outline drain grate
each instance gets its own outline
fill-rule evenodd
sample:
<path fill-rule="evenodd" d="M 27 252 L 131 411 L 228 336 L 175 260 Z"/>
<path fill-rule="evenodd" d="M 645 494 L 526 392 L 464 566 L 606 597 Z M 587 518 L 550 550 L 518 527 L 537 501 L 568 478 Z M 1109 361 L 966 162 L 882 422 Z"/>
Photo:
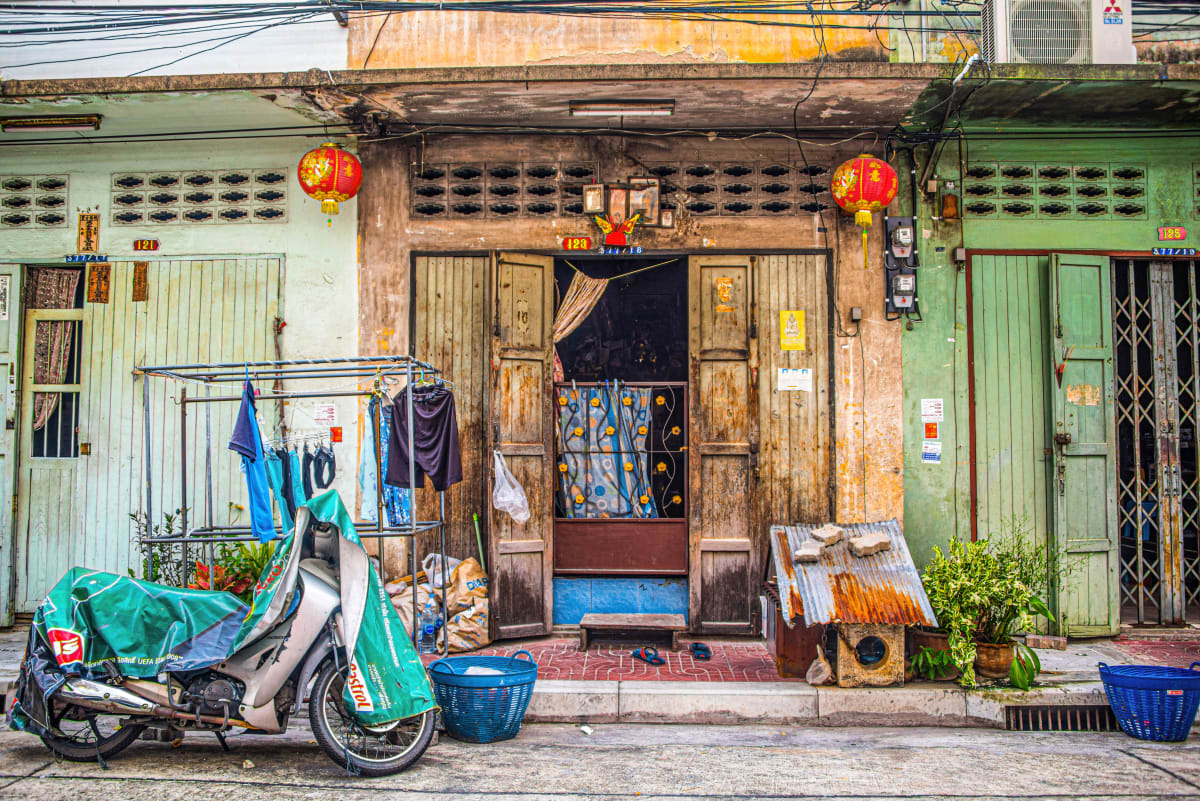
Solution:
<path fill-rule="evenodd" d="M 1054 705 L 1032 706 L 1005 706 L 1006 729 L 1014 731 L 1057 731 L 1110 732 L 1119 731 L 1120 727 L 1112 710 L 1106 703 L 1098 705 Z"/>

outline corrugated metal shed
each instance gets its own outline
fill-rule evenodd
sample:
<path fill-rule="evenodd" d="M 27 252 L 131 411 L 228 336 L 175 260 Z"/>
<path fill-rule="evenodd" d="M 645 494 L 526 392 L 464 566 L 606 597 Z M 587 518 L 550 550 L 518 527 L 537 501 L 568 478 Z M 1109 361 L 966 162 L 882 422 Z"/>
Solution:
<path fill-rule="evenodd" d="M 827 548 L 816 563 L 794 563 L 793 553 L 819 525 L 771 526 L 770 533 L 772 555 L 784 620 L 791 626 L 794 615 L 803 614 L 808 625 L 836 622 L 938 626 L 897 520 L 878 523 L 838 525 L 847 533 L 841 541 Z M 851 555 L 846 539 L 875 531 L 886 533 L 891 542 L 891 549 L 864 557 Z"/>

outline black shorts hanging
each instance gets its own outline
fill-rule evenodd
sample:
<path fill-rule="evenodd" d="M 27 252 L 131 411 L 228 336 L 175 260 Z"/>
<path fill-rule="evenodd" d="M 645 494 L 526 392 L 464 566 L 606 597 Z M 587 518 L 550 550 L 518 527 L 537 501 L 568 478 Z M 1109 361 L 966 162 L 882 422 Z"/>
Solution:
<path fill-rule="evenodd" d="M 441 491 L 462 480 L 462 469 L 454 394 L 445 386 L 435 385 L 412 388 L 413 410 L 413 444 L 416 470 L 415 487 L 423 487 L 426 474 L 436 490 Z M 391 410 L 392 422 L 388 444 L 389 451 L 385 483 L 393 486 L 410 487 L 408 443 L 408 388 L 404 388 L 394 399 Z"/>

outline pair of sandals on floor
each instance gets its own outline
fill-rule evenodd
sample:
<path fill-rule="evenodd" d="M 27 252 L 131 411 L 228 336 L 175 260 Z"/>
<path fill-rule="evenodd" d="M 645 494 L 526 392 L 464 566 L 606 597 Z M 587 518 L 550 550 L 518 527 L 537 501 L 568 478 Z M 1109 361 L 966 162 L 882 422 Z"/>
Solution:
<path fill-rule="evenodd" d="M 633 658 L 655 666 L 660 666 L 666 663 L 666 659 L 658 655 L 657 649 L 651 646 L 645 646 L 635 649 L 632 653 Z M 689 650 L 694 660 L 699 661 L 709 661 L 712 657 L 711 649 L 704 643 L 694 642 L 689 644 Z"/>

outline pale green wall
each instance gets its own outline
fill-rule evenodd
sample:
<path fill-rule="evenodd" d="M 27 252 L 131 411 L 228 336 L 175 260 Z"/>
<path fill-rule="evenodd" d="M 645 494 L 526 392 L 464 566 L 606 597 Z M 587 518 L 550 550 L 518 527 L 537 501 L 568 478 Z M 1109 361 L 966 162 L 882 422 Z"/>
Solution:
<path fill-rule="evenodd" d="M 281 306 L 286 326 L 282 335 L 283 358 L 349 356 L 358 354 L 357 202 L 341 203 L 341 212 L 328 227 L 318 203 L 302 194 L 294 170 L 301 155 L 320 141 L 291 137 L 274 141 L 192 142 L 0 150 L 0 175 L 70 173 L 68 227 L 49 229 L 0 229 L 0 262 L 62 262 L 64 255 L 75 251 L 75 213 L 84 208 L 101 214 L 100 251 L 115 260 L 140 258 L 165 259 L 191 259 L 215 255 L 225 256 L 282 254 L 285 259 Z M 282 167 L 288 175 L 288 219 L 286 223 L 190 224 L 119 226 L 109 223 L 110 185 L 112 172 Z M 353 455 L 357 412 L 353 401 L 339 401 L 339 422 L 343 425 L 347 444 L 335 485 L 349 501 L 354 497 L 355 487 Z M 161 246 L 156 253 L 134 253 L 132 242 L 139 238 L 159 239 Z M 294 414 L 295 429 L 302 430 L 305 411 L 313 402 L 298 402 Z"/>
<path fill-rule="evenodd" d="M 930 207 L 923 205 L 917 236 L 922 248 L 918 291 L 925 320 L 903 333 L 904 409 L 905 531 L 918 566 L 927 563 L 932 545 L 946 543 L 953 532 L 956 508 L 960 536 L 969 536 L 970 506 L 969 426 L 966 322 L 967 302 L 963 273 L 951 259 L 954 248 L 963 244 L 969 249 L 1147 251 L 1161 244 L 1156 238 L 1159 225 L 1184 225 L 1190 236 L 1181 246 L 1200 247 L 1200 219 L 1196 216 L 1200 143 L 1197 137 L 1088 138 L 1047 133 L 1044 138 L 988 138 L 972 134 L 963 150 L 968 164 L 980 161 L 1050 163 L 1143 163 L 1148 169 L 1145 219 L 1079 220 L 998 219 L 985 221 L 941 222 L 930 220 Z M 943 459 L 941 465 L 922 464 L 920 400 L 931 396 L 946 399 L 946 419 L 942 429 Z M 936 173 L 943 180 L 959 180 L 959 151 L 955 142 L 946 145 Z"/>

